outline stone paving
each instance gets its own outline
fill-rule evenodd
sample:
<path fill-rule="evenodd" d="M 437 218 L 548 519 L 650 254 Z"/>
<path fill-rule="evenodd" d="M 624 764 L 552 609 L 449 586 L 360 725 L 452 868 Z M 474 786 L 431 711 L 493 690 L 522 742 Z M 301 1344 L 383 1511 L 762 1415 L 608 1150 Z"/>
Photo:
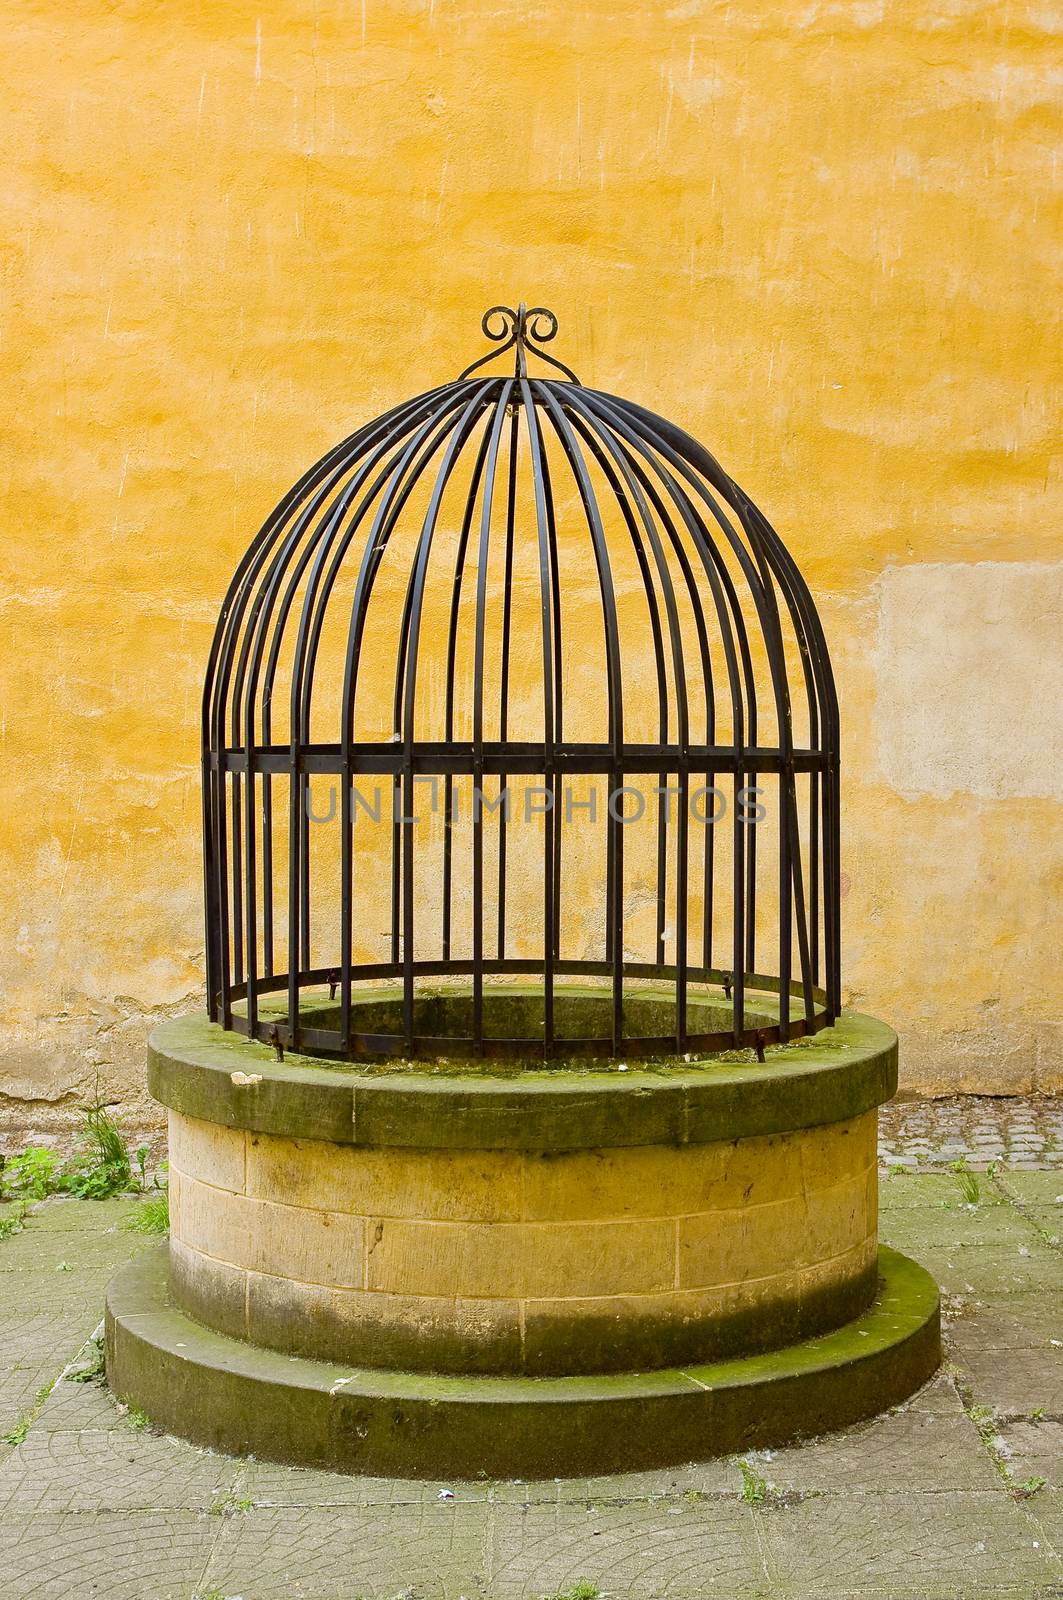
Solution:
<path fill-rule="evenodd" d="M 884 1164 L 918 1168 L 941 1168 L 960 1158 L 977 1168 L 998 1161 L 1019 1169 L 1056 1168 L 1063 1172 L 1063 1099 L 966 1096 L 942 1101 L 896 1099 L 880 1110 L 880 1154 Z"/>
<path fill-rule="evenodd" d="M 0 1244 L 0 1558 L 0 1600 L 393 1600 L 521 1600 L 572 1593 L 621 1600 L 701 1600 L 705 1596 L 888 1600 L 1032 1600 L 1063 1595 L 1063 1176 L 1054 1142 L 1061 1115 L 1052 1102 L 977 1102 L 895 1105 L 883 1125 L 882 1236 L 917 1257 L 936 1275 L 945 1293 L 948 1366 L 906 1406 L 856 1430 L 748 1459 L 751 1504 L 734 1459 L 644 1474 L 531 1483 L 427 1484 L 335 1476 L 213 1456 L 153 1431 L 144 1418 L 118 1408 L 98 1381 L 74 1381 L 91 1370 L 106 1278 L 116 1265 L 152 1242 L 122 1226 L 137 1201 L 48 1201 Z"/>

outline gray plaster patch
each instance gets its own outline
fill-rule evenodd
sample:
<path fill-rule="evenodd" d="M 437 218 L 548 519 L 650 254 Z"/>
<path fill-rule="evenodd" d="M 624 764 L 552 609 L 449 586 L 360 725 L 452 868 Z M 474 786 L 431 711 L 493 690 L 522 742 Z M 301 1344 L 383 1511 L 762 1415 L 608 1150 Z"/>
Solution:
<path fill-rule="evenodd" d="M 990 799 L 1063 798 L 1063 766 L 1053 757 L 1063 742 L 1063 563 L 986 562 L 978 563 L 923 563 L 887 568 L 878 580 L 879 626 L 876 654 L 876 739 L 884 779 L 906 797 L 966 794 Z"/>

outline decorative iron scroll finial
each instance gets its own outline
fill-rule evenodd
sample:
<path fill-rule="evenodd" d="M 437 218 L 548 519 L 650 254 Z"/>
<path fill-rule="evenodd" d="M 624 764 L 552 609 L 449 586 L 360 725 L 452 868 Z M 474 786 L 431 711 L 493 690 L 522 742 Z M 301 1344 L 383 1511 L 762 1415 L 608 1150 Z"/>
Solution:
<path fill-rule="evenodd" d="M 522 301 L 516 310 L 504 305 L 494 305 L 486 311 L 480 322 L 485 337 L 501 347 L 476 360 L 460 374 L 462 380 L 510 348 L 515 350 L 514 377 L 527 378 L 527 352 L 531 352 L 564 374 L 572 382 L 579 382 L 577 375 L 567 366 L 539 347 L 553 340 L 558 331 L 558 320 L 553 312 L 541 305 L 528 309 Z"/>

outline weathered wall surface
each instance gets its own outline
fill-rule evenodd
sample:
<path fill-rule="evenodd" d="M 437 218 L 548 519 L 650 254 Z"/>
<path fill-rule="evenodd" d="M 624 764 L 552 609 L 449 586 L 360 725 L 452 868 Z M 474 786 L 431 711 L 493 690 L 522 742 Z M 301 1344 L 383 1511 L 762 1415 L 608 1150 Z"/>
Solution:
<path fill-rule="evenodd" d="M 3 0 L 2 17 L 4 500 L 2 563 L 2 1117 L 9 1132 L 62 1119 L 93 1078 L 144 1113 L 140 1046 L 152 1017 L 195 1000 L 202 984 L 197 747 L 198 681 L 221 589 L 252 531 L 302 468 L 354 425 L 477 354 L 479 313 L 495 299 L 545 301 L 560 316 L 566 355 L 586 379 L 637 396 L 700 434 L 775 520 L 821 598 L 845 706 L 845 968 L 850 995 L 900 1030 L 903 1082 L 916 1089 L 1027 1090 L 1062 1085 L 1063 795 L 1060 776 L 1061 571 L 1059 248 L 1063 21 L 1034 0 L 690 4 L 482 5 L 369 0 L 349 5 Z"/>

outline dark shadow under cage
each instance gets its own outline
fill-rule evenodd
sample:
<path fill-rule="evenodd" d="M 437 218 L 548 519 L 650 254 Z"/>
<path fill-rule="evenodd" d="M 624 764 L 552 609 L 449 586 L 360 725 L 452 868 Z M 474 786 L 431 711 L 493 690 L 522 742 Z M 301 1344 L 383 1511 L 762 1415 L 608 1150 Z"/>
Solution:
<path fill-rule="evenodd" d="M 483 331 L 500 346 L 455 380 L 399 405 L 336 446 L 286 494 L 242 559 L 227 593 L 211 649 L 202 704 L 208 1011 L 223 1026 L 287 1048 L 335 1056 L 646 1056 L 757 1046 L 811 1033 L 832 1023 L 840 1007 L 838 709 L 830 662 L 817 610 L 795 563 L 764 516 L 703 447 L 680 429 L 636 404 L 584 386 L 539 346 L 557 332 L 550 312 L 489 311 Z M 504 350 L 514 351 L 513 372 L 498 377 L 481 369 Z M 557 376 L 528 375 L 533 351 Z"/>

